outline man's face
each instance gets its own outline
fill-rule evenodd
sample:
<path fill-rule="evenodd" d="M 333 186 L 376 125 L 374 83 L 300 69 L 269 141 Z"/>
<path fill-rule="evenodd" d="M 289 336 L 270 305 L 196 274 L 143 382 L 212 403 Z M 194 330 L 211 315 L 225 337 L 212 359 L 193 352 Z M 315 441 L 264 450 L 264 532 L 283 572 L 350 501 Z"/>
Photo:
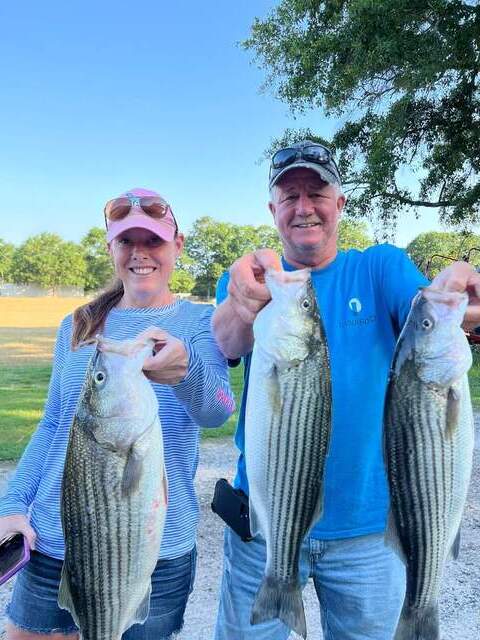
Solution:
<path fill-rule="evenodd" d="M 299 168 L 288 171 L 279 181 L 274 189 L 272 200 L 269 205 L 282 241 L 286 260 L 293 265 L 319 267 L 331 261 L 336 256 L 337 232 L 338 223 L 345 201 L 344 196 L 338 193 L 334 186 L 323 181 L 317 173 L 307 168 Z"/>

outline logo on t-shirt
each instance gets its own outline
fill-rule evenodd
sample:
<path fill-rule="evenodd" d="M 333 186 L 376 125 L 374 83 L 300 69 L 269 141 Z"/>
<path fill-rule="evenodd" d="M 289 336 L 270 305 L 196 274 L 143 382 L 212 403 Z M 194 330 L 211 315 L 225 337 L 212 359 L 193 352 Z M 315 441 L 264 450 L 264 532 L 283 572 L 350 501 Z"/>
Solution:
<path fill-rule="evenodd" d="M 350 315 L 344 320 L 339 321 L 339 326 L 343 328 L 346 327 L 355 327 L 364 326 L 376 322 L 377 317 L 375 313 L 366 316 L 365 313 L 368 312 L 368 305 L 364 309 L 361 302 L 358 298 L 354 297 L 348 301 L 348 307 L 354 317 Z"/>
<path fill-rule="evenodd" d="M 362 306 L 361 301 L 357 298 L 352 298 L 348 303 L 348 305 L 350 309 L 353 313 L 358 314 L 361 312 Z"/>

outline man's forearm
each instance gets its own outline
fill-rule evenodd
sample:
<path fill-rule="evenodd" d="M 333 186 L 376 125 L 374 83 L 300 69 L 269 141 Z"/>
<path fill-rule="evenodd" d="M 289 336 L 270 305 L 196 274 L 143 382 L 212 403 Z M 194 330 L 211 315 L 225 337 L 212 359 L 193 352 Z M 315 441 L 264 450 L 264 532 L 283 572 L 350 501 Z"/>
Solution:
<path fill-rule="evenodd" d="M 229 359 L 235 359 L 252 352 L 254 339 L 252 325 L 243 321 L 235 310 L 231 297 L 227 297 L 225 301 L 218 306 L 213 315 L 212 320 L 212 329 L 218 345 L 225 356 Z"/>

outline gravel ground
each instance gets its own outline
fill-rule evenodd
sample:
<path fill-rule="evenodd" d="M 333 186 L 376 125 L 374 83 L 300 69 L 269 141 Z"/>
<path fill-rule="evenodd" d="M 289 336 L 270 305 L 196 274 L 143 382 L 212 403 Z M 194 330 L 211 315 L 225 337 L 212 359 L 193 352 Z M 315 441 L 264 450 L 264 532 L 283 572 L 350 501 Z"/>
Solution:
<path fill-rule="evenodd" d="M 200 464 L 197 476 L 197 487 L 201 508 L 201 518 L 198 539 L 198 564 L 195 588 L 188 605 L 185 617 L 185 626 L 177 640 L 212 640 L 222 563 L 222 539 L 223 529 L 220 519 L 209 510 L 215 482 L 220 477 L 232 478 L 236 456 L 231 439 L 223 440 L 210 440 L 202 443 Z M 476 415 L 476 446 L 473 475 L 462 527 L 461 551 L 459 560 L 448 562 L 443 584 L 441 602 L 442 639 L 477 640 L 480 636 L 480 414 Z M 322 640 L 319 611 L 313 586 L 310 582 L 304 592 L 304 598 L 309 640 Z M 11 581 L 0 588 L 0 640 L 3 638 L 4 611 L 12 585 Z M 7 479 L 13 469 L 12 465 L 0 464 L 0 495 Z"/>

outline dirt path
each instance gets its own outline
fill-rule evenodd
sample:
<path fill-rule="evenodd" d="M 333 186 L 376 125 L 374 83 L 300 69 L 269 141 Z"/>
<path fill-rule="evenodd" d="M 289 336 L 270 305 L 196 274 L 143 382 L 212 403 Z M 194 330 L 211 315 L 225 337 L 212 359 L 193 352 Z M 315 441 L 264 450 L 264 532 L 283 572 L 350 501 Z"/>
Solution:
<path fill-rule="evenodd" d="M 197 477 L 197 487 L 201 509 L 201 518 L 198 540 L 199 558 L 195 588 L 188 605 L 185 618 L 185 626 L 178 640 L 212 640 L 217 604 L 217 596 L 222 564 L 222 541 L 223 529 L 220 520 L 209 509 L 215 481 L 220 477 L 232 478 L 236 457 L 232 441 L 228 440 L 208 440 L 202 444 L 200 465 Z M 441 608 L 442 637 L 446 640 L 453 638 L 460 640 L 477 640 L 480 636 L 480 413 L 477 417 L 477 437 L 474 470 L 462 528 L 461 554 L 458 561 L 448 563 L 442 591 Z M 309 582 L 304 595 L 309 640 L 321 640 L 323 636 L 320 630 L 320 620 L 317 601 L 313 586 Z M 12 583 L 0 587 L 0 639 L 3 638 L 3 614 Z M 11 473 L 12 465 L 0 465 L 0 493 L 2 493 L 6 478 Z"/>

